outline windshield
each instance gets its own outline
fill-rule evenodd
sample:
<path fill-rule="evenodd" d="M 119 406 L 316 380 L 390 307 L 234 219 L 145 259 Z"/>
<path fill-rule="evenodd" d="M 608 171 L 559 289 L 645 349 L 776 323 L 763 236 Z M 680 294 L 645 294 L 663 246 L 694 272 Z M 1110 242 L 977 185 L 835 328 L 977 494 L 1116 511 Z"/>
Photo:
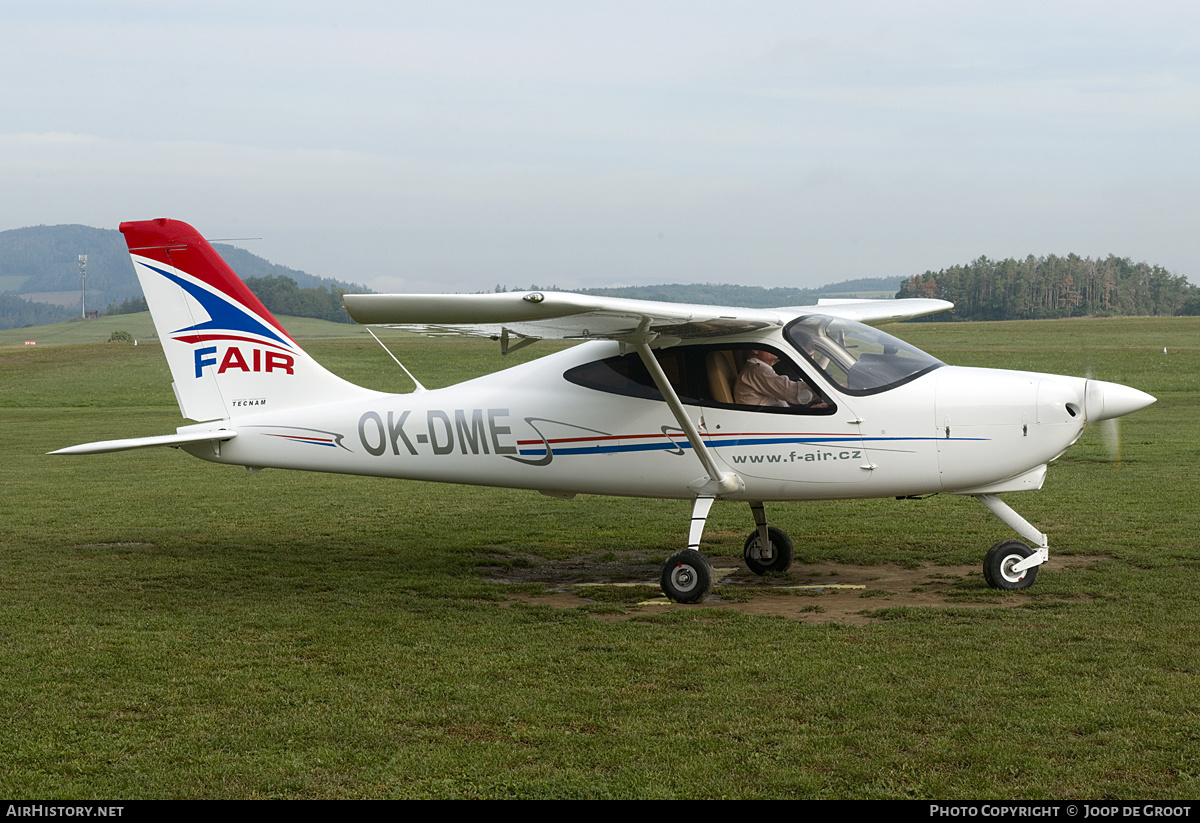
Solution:
<path fill-rule="evenodd" d="M 873 394 L 898 386 L 944 364 L 930 355 L 899 339 L 872 327 L 853 321 L 825 316 L 811 315 L 794 320 L 785 330 L 785 337 L 835 385 L 851 395 Z"/>

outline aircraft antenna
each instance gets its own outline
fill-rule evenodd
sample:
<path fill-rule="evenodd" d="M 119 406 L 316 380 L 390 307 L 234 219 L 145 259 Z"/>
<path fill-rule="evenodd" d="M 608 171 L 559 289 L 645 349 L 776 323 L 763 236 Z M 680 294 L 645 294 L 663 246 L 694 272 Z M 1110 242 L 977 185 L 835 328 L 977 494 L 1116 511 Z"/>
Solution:
<path fill-rule="evenodd" d="M 405 373 L 414 384 L 416 388 L 414 393 L 420 393 L 427 390 L 411 373 L 373 332 L 368 326 L 363 326 L 371 335 Z"/>

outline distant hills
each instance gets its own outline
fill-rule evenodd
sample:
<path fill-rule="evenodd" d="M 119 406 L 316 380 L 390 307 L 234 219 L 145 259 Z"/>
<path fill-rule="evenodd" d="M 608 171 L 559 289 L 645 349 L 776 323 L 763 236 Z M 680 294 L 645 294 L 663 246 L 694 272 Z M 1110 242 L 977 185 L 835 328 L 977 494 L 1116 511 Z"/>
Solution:
<path fill-rule="evenodd" d="M 119 311 L 135 311 L 142 296 L 122 234 L 117 230 L 58 224 L 0 231 L 0 330 L 67 321 L 81 315 L 78 255 L 87 254 L 86 281 L 87 307 L 105 313 L 111 307 Z M 340 295 L 348 291 L 370 291 L 363 286 L 316 276 L 270 262 L 243 249 L 215 242 L 214 247 L 272 312 L 350 322 L 340 303 Z M 901 285 L 901 277 L 845 281 L 818 289 L 771 288 L 710 284 L 684 284 L 585 290 L 590 294 L 641 298 L 673 302 L 705 303 L 753 307 L 771 307 L 811 303 L 822 297 L 893 297 Z"/>
<path fill-rule="evenodd" d="M 813 289 L 780 287 L 774 288 L 725 284 L 678 284 L 613 288 L 584 289 L 583 293 L 595 295 L 660 301 L 753 308 L 771 308 L 814 304 L 819 298 L 894 298 L 904 279 L 897 277 L 848 280 Z"/>
<path fill-rule="evenodd" d="M 671 302 L 764 308 L 815 304 L 821 298 L 939 297 L 956 303 L 955 311 L 931 317 L 936 320 L 982 320 L 1130 314 L 1137 315 L 1200 314 L 1200 288 L 1163 268 L 1112 256 L 1094 259 L 1074 255 L 992 261 L 983 257 L 966 265 L 904 277 L 867 278 L 843 281 L 818 288 L 770 288 L 725 284 L 671 284 L 582 290 L 586 294 Z M 145 307 L 121 232 L 75 225 L 29 227 L 0 232 L 0 330 L 60 322 L 81 316 L 78 255 L 87 254 L 87 308 L 131 312 Z M 272 263 L 245 250 L 217 242 L 213 246 L 273 313 L 351 322 L 340 301 L 346 291 L 370 291 L 363 286 L 316 276 Z M 553 290 L 557 287 L 532 285 L 529 290 Z M 499 284 L 494 291 L 510 291 Z"/>
<path fill-rule="evenodd" d="M 120 232 L 75 225 L 31 227 L 0 232 L 0 329 L 58 321 L 80 315 L 80 282 L 78 256 L 85 253 L 88 257 L 87 268 L 88 306 L 102 309 L 113 299 L 119 300 L 141 294 Z"/>
<path fill-rule="evenodd" d="M 79 255 L 86 254 L 86 308 L 105 312 L 108 306 L 143 297 L 123 237 L 118 230 L 72 225 L 26 227 L 0 232 L 0 330 L 62 321 L 81 316 Z M 320 306 L 325 317 L 336 290 L 367 291 L 364 286 L 316 276 L 272 263 L 245 250 L 217 242 L 213 246 L 244 280 L 260 279 L 275 294 L 287 293 L 291 303 L 305 302 Z M 286 281 L 293 281 L 298 288 L 288 290 Z"/>

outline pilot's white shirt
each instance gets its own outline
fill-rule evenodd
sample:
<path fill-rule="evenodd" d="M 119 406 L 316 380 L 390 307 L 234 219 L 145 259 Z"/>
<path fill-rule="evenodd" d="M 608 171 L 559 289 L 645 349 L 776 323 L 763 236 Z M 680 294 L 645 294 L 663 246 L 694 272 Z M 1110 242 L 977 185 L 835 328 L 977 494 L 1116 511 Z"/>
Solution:
<path fill-rule="evenodd" d="M 750 357 L 743 367 L 735 383 L 733 395 L 736 403 L 746 405 L 785 407 L 792 405 L 807 405 L 815 399 L 813 392 L 802 382 L 792 380 L 784 375 L 776 373 L 772 367 L 755 357 Z"/>

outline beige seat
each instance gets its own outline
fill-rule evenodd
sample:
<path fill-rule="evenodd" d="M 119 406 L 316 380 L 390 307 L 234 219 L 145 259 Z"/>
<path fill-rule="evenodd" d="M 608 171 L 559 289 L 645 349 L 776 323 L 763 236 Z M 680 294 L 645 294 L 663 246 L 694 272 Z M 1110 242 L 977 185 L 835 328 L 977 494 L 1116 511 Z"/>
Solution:
<path fill-rule="evenodd" d="M 713 399 L 718 402 L 730 404 L 734 403 L 733 394 L 733 387 L 738 375 L 732 352 L 723 350 L 709 352 L 706 357 L 706 365 L 710 389 Z"/>

